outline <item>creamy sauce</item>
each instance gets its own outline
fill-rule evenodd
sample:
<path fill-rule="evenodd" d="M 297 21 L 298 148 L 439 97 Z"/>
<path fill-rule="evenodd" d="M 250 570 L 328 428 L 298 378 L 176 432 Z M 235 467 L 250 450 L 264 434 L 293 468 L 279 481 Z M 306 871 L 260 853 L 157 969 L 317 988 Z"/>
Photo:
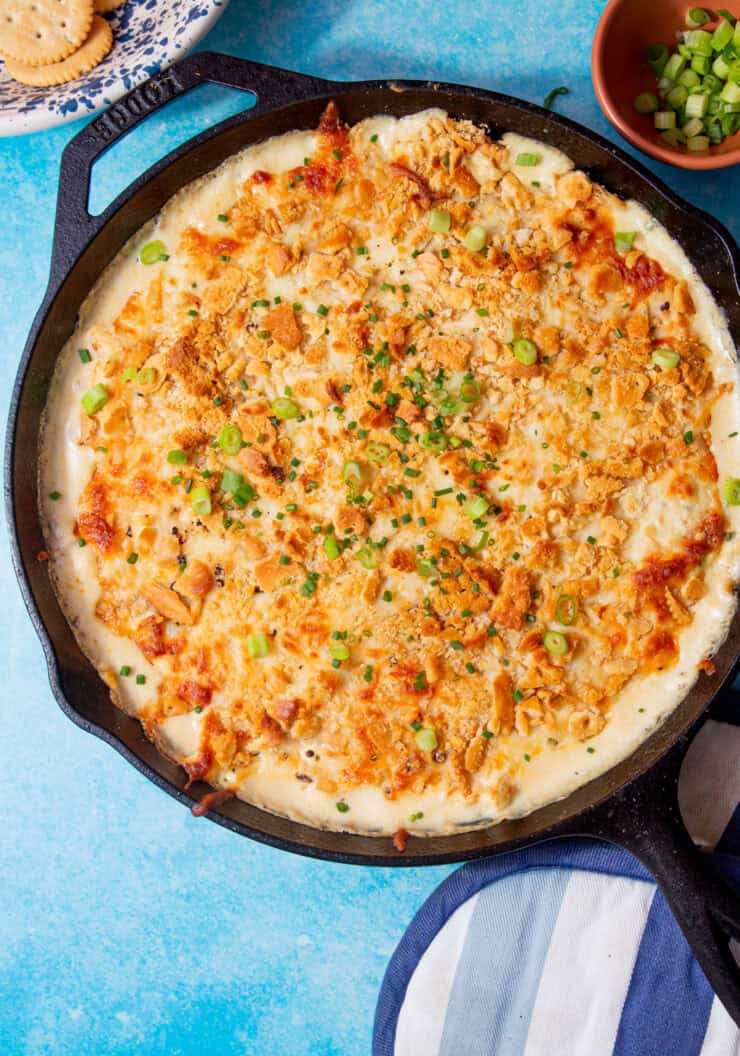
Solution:
<path fill-rule="evenodd" d="M 544 726 L 531 735 L 531 759 L 517 776 L 518 791 L 512 803 L 502 812 L 480 802 L 472 805 L 442 789 L 388 801 L 378 787 L 347 792 L 348 814 L 337 815 L 336 796 L 322 793 L 314 785 L 297 782 L 292 769 L 258 765 L 238 791 L 245 800 L 317 826 L 389 833 L 402 826 L 418 834 L 443 832 L 525 814 L 567 794 L 628 756 L 675 708 L 697 678 L 697 662 L 713 653 L 724 638 L 736 606 L 731 587 L 740 572 L 740 551 L 735 541 L 725 544 L 707 571 L 707 594 L 697 604 L 693 622 L 680 637 L 680 662 L 668 671 L 631 680 L 613 701 L 605 730 L 587 743 L 548 745 Z M 77 330 L 63 350 L 53 381 L 44 428 L 40 492 L 55 585 L 65 612 L 85 652 L 96 663 L 121 707 L 134 716 L 158 688 L 157 667 L 150 665 L 145 686 L 117 676 L 120 665 L 141 665 L 141 653 L 131 641 L 112 634 L 94 615 L 98 594 L 93 547 L 78 548 L 72 534 L 78 501 L 96 463 L 95 453 L 77 443 L 78 400 L 90 384 L 92 366 L 81 364 L 76 353 L 94 323 L 112 319 L 153 271 L 137 262 L 137 248 L 152 237 L 174 246 L 182 229 L 216 213 L 235 197 L 238 187 L 256 168 L 277 173 L 293 168 L 314 149 L 312 133 L 292 133 L 251 148 L 225 163 L 214 173 L 180 192 L 155 220 L 134 237 L 105 272 L 83 306 Z M 732 389 L 720 397 L 714 409 L 710 433 L 721 480 L 737 474 L 736 440 L 727 436 L 740 427 L 735 354 L 724 318 L 678 244 L 637 202 L 616 203 L 616 229 L 637 231 L 635 245 L 660 261 L 669 273 L 686 278 L 696 307 L 695 330 L 711 351 L 711 369 L 717 382 L 727 381 Z M 540 156 L 533 193 L 551 193 L 556 176 L 573 167 L 568 157 L 544 144 L 511 134 L 503 138 L 511 153 L 532 152 Z M 163 722 L 157 735 L 161 748 L 175 758 L 192 755 L 197 748 L 202 716 L 192 712 Z M 364 122 L 367 136 L 374 134 L 389 152 L 403 140 L 414 138 L 435 110 L 400 119 L 380 117 Z M 644 517 L 663 545 L 681 541 L 686 529 L 674 507 L 653 502 Z M 295 299 L 298 285 L 294 274 L 272 279 L 268 295 Z M 650 545 L 649 533 L 637 534 L 632 560 L 642 557 Z M 740 508 L 727 508 L 728 530 L 740 530 Z M 181 280 L 176 259 L 167 262 L 168 276 Z M 319 296 L 303 292 L 300 299 L 315 309 Z M 410 826 L 408 815 L 422 811 L 425 818 Z M 392 589 L 403 593 L 405 580 L 399 576 Z M 473 175 L 485 179 L 485 158 Z M 523 487 L 517 501 L 526 503 L 531 497 Z M 47 499 L 52 490 L 62 493 L 58 502 Z M 372 252 L 385 249 L 379 238 Z M 389 281 L 399 277 L 389 267 Z"/>

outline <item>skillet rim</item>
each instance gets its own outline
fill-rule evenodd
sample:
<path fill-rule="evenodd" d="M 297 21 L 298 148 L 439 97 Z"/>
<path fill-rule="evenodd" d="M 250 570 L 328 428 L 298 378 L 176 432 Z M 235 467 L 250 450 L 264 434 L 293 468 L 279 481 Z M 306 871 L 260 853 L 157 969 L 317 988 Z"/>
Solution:
<path fill-rule="evenodd" d="M 385 80 L 353 82 L 321 81 L 243 60 L 233 60 L 271 72 L 278 77 L 298 79 L 297 97 L 276 107 L 259 99 L 256 107 L 237 114 L 175 148 L 126 187 L 97 219 L 98 228 L 63 270 L 62 278 L 53 273 L 60 265 L 56 254 L 59 216 L 55 225 L 55 249 L 50 282 L 29 334 L 12 391 L 5 448 L 5 499 L 12 562 L 25 604 L 42 645 L 52 692 L 62 710 L 76 725 L 104 740 L 154 783 L 182 803 L 191 805 L 197 800 L 183 790 L 184 773 L 154 748 L 160 770 L 144 757 L 153 746 L 142 735 L 141 754 L 126 743 L 115 729 L 87 717 L 70 701 L 63 683 L 63 664 L 58 655 L 53 636 L 40 613 L 22 551 L 16 505 L 16 439 L 23 395 L 36 349 L 54 303 L 87 250 L 138 193 L 159 175 L 182 163 L 194 150 L 216 141 L 232 128 L 254 125 L 256 119 L 346 96 L 385 93 L 389 105 L 402 94 L 425 93 L 431 96 L 424 105 L 453 101 L 459 114 L 466 100 L 475 100 L 488 107 L 503 106 L 538 117 L 598 149 L 599 154 L 626 167 L 636 179 L 675 210 L 712 231 L 728 254 L 733 280 L 739 291 L 740 251 L 724 225 L 684 200 L 622 149 L 570 119 L 523 100 L 488 90 L 441 82 Z M 466 832 L 410 840 L 405 855 L 391 851 L 389 838 L 315 828 L 233 799 L 207 815 L 225 828 L 277 848 L 340 863 L 404 866 L 447 864 L 507 851 L 564 832 L 577 832 L 589 810 L 607 802 L 646 773 L 674 746 L 697 720 L 730 674 L 740 652 L 740 611 L 735 612 L 725 641 L 716 654 L 717 672 L 696 682 L 681 703 L 641 743 L 633 753 L 562 800 L 544 806 L 521 819 Z M 493 830 L 500 833 L 515 827 L 530 827 L 531 832 L 473 846 L 456 846 Z M 85 662 L 105 695 L 109 692 L 85 656 Z M 541 827 L 530 823 L 545 813 L 551 816 Z M 183 776 L 179 786 L 162 768 Z M 246 821 L 233 816 L 233 805 L 248 816 Z M 89 124 L 68 145 L 65 152 L 90 129 Z M 227 158 L 226 154 L 209 167 L 210 172 Z M 127 722 L 140 723 L 116 710 Z M 207 52 L 191 58 L 211 59 Z M 392 104 L 381 112 L 393 113 Z M 598 789 L 611 781 L 613 788 Z M 444 849 L 425 851 L 441 844 Z M 191 180 L 178 181 L 181 188 Z"/>

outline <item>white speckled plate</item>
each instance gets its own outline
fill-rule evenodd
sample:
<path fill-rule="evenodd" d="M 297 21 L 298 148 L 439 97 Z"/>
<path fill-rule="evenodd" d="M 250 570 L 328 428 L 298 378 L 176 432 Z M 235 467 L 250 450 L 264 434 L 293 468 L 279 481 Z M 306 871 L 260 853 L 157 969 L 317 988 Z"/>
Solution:
<path fill-rule="evenodd" d="M 123 6 L 104 16 L 110 21 L 114 36 L 113 48 L 104 61 L 87 74 L 67 84 L 49 88 L 36 88 L 22 85 L 10 79 L 0 61 L 0 136 L 18 135 L 47 128 L 86 116 L 112 103 L 138 84 L 185 55 L 202 37 L 226 9 L 229 0 L 125 0 Z"/>

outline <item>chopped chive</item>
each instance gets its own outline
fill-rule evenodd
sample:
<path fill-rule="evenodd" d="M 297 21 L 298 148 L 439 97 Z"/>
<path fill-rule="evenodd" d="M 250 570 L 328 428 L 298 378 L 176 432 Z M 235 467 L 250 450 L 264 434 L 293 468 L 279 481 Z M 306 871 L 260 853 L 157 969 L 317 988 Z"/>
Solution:
<path fill-rule="evenodd" d="M 85 364 L 91 362 L 91 356 L 89 350 L 85 348 L 81 348 L 77 351 L 81 362 Z"/>

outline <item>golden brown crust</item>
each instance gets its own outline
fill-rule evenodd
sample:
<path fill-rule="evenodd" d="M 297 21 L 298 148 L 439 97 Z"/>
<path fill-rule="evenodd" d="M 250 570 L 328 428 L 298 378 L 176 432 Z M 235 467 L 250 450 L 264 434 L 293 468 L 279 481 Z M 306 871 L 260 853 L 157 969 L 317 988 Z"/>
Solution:
<path fill-rule="evenodd" d="M 677 662 L 679 630 L 691 623 L 707 563 L 723 543 L 723 518 L 705 426 L 715 393 L 706 350 L 692 330 L 694 303 L 683 284 L 644 252 L 616 253 L 609 196 L 577 171 L 560 176 L 554 194 L 535 189 L 511 169 L 508 153 L 466 122 L 435 118 L 389 160 L 361 128 L 345 129 L 332 107 L 322 119 L 312 157 L 287 173 L 254 172 L 211 222 L 187 228 L 160 270 L 99 333 L 91 377 L 106 384 L 111 399 L 79 441 L 101 455 L 80 503 L 77 533 L 96 550 L 101 622 L 135 643 L 160 676 L 143 713 L 148 730 L 193 710 L 203 716 L 197 753 L 184 761 L 192 778 L 238 785 L 257 763 L 272 760 L 333 796 L 370 784 L 390 799 L 435 788 L 505 806 L 513 796 L 526 739 L 541 732 L 543 743 L 591 739 L 607 724 L 612 697 L 633 677 Z M 680 530 L 637 548 L 655 497 L 674 504 Z M 490 218 L 486 253 L 468 250 L 465 232 L 483 217 Z M 449 212 L 450 231 L 435 236 L 427 226 L 430 207 Z M 680 367 L 661 370 L 651 353 L 668 345 L 680 354 Z M 512 338 L 535 342 L 537 358 L 514 356 Z"/>

